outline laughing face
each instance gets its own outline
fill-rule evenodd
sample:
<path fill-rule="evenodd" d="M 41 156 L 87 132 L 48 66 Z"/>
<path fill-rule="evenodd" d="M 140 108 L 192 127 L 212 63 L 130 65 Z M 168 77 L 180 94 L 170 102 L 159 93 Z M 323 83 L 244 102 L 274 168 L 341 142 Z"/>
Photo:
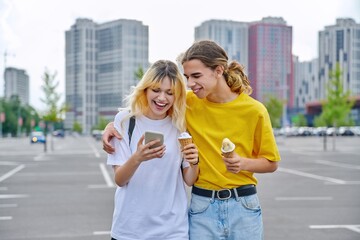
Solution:
<path fill-rule="evenodd" d="M 199 59 L 194 59 L 183 63 L 184 75 L 187 80 L 187 85 L 197 96 L 197 97 L 201 99 L 207 97 L 216 91 L 216 87 L 218 82 L 216 78 L 216 72 L 210 68 L 206 67 Z"/>
<path fill-rule="evenodd" d="M 145 115 L 147 117 L 154 120 L 164 119 L 167 115 L 168 110 L 173 106 L 175 99 L 175 97 L 173 93 L 173 87 L 169 78 L 165 77 L 161 82 L 161 84 L 157 87 L 151 87 L 146 89 L 146 96 L 148 103 L 149 107 L 146 112 Z"/>

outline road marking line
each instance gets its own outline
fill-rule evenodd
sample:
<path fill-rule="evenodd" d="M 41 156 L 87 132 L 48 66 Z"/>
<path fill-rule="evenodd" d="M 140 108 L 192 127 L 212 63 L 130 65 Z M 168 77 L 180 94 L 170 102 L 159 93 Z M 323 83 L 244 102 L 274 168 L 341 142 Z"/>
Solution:
<path fill-rule="evenodd" d="M 25 166 L 26 165 L 22 164 L 20 165 L 14 169 L 6 173 L 2 176 L 0 176 L 0 182 L 1 182 L 10 177 L 16 173 L 24 168 Z"/>
<path fill-rule="evenodd" d="M 0 221 L 3 220 L 12 220 L 12 216 L 0 216 Z"/>
<path fill-rule="evenodd" d="M 296 175 L 297 175 L 301 176 L 315 179 L 325 181 L 334 183 L 339 184 L 346 184 L 346 181 L 339 179 L 338 179 L 327 177 L 322 176 L 308 173 L 296 170 L 289 169 L 283 168 L 278 168 L 278 171 L 289 173 Z"/>
<path fill-rule="evenodd" d="M 12 207 L 16 207 L 19 205 L 15 204 L 0 204 L 0 208 L 5 208 Z"/>
<path fill-rule="evenodd" d="M 95 156 L 97 157 L 95 158 L 100 158 L 100 153 L 99 152 L 93 144 L 87 139 L 86 140 L 86 141 L 93 151 Z"/>
<path fill-rule="evenodd" d="M 312 229 L 329 229 L 344 228 L 355 232 L 360 233 L 360 225 L 310 225 L 309 227 Z"/>
<path fill-rule="evenodd" d="M 345 181 L 345 184 L 348 185 L 359 185 L 360 183 L 360 181 Z M 337 185 L 335 183 L 329 182 L 325 182 L 325 185 Z"/>
<path fill-rule="evenodd" d="M 326 200 L 333 200 L 333 198 L 331 197 L 276 197 L 275 200 L 282 201 L 290 201 L 288 200 L 294 201 L 298 201 L 296 200 L 302 201 L 307 200 L 305 201 L 321 200 L 321 201 Z"/>
<path fill-rule="evenodd" d="M 43 161 L 47 159 L 44 159 L 45 154 L 43 153 L 42 153 L 38 155 L 33 158 L 35 162 L 36 161 Z"/>
<path fill-rule="evenodd" d="M 351 164 L 339 163 L 323 160 L 316 160 L 316 164 L 317 163 L 325 165 L 339 167 L 353 169 L 360 170 L 360 166 Z"/>
<path fill-rule="evenodd" d="M 109 174 L 107 170 L 106 169 L 105 164 L 101 163 L 100 164 L 99 163 L 100 169 L 103 175 L 107 186 L 110 187 L 114 187 L 114 183 Z"/>
<path fill-rule="evenodd" d="M 93 189 L 105 188 L 109 188 L 111 186 L 105 185 L 88 185 L 88 188 Z M 113 185 L 112 187 L 114 187 Z"/>
<path fill-rule="evenodd" d="M 0 161 L 0 165 L 18 165 L 18 163 L 12 162 Z"/>
<path fill-rule="evenodd" d="M 95 231 L 94 230 L 93 235 L 110 235 L 111 232 L 109 231 Z"/>
<path fill-rule="evenodd" d="M 22 194 L 0 194 L 0 199 L 4 199 L 19 198 L 24 198 L 28 197 L 28 195 Z"/>

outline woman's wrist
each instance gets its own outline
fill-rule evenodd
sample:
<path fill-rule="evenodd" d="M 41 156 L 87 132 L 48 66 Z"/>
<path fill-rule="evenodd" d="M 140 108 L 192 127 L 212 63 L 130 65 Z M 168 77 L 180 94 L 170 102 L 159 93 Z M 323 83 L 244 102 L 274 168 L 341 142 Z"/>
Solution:
<path fill-rule="evenodd" d="M 198 165 L 199 161 L 199 158 L 197 158 L 197 162 L 193 163 L 190 164 L 192 165 Z"/>

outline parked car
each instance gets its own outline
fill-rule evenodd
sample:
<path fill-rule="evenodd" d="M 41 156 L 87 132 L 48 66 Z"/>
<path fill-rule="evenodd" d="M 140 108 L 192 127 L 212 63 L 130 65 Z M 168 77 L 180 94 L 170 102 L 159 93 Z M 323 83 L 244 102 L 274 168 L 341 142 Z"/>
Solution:
<path fill-rule="evenodd" d="M 54 131 L 53 131 L 52 135 L 55 137 L 65 137 L 65 131 L 61 129 L 59 129 Z"/>
<path fill-rule="evenodd" d="M 340 127 L 339 130 L 339 135 L 344 136 L 354 136 L 355 134 L 351 128 L 349 127 Z"/>
<path fill-rule="evenodd" d="M 101 140 L 103 132 L 105 131 L 101 130 L 98 130 L 96 129 L 92 131 L 92 135 L 97 141 Z"/>
<path fill-rule="evenodd" d="M 30 142 L 33 143 L 45 143 L 46 141 L 46 139 L 44 133 L 40 131 L 33 131 L 32 133 L 31 131 L 30 138 Z"/>

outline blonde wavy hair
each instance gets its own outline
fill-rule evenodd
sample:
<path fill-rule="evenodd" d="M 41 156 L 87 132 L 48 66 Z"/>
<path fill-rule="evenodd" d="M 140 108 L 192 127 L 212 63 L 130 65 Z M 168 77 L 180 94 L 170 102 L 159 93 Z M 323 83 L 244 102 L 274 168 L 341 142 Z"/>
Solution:
<path fill-rule="evenodd" d="M 173 125 L 180 131 L 185 131 L 186 127 L 185 120 L 186 98 L 186 87 L 184 79 L 176 64 L 168 60 L 158 60 L 150 66 L 136 86 L 132 88 L 131 92 L 125 99 L 126 105 L 130 112 L 129 116 L 138 116 L 143 115 L 148 108 L 149 108 L 149 104 L 147 100 L 146 93 L 147 89 L 152 89 L 159 88 L 163 80 L 167 77 L 170 79 L 172 91 L 174 95 L 174 102 L 170 109 L 168 110 L 167 115 L 171 117 Z"/>

